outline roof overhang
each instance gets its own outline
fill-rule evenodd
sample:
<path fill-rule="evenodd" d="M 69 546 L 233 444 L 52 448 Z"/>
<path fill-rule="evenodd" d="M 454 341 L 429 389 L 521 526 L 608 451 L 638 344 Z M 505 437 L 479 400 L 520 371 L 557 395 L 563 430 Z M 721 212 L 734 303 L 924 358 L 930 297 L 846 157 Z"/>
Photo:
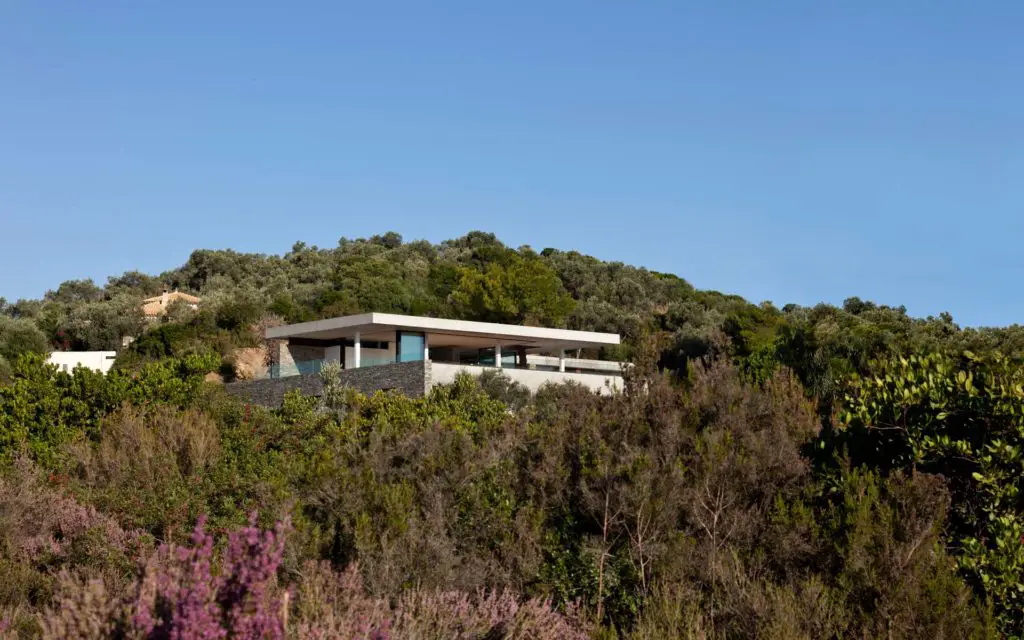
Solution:
<path fill-rule="evenodd" d="M 381 313 L 367 313 L 270 328 L 266 329 L 266 339 L 283 339 L 296 338 L 320 340 L 351 339 L 359 332 L 361 339 L 388 339 L 396 331 L 416 331 L 446 341 L 447 336 L 454 345 L 459 337 L 470 340 L 466 346 L 479 344 L 524 346 L 532 350 L 594 348 L 621 344 L 618 334 L 446 319 Z M 430 344 L 439 344 L 440 340 L 430 340 Z"/>

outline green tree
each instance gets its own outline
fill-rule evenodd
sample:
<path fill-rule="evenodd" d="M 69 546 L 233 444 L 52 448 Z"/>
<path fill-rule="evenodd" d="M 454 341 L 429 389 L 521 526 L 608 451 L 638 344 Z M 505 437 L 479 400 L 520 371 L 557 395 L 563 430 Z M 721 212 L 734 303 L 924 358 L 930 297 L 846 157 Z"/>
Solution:
<path fill-rule="evenodd" d="M 10 368 L 20 355 L 29 353 L 44 354 L 48 351 L 49 346 L 45 335 L 36 326 L 32 321 L 25 319 L 16 319 L 5 316 L 0 316 L 0 379 L 10 374 Z"/>
<path fill-rule="evenodd" d="M 846 398 L 838 444 L 848 450 L 854 462 L 886 470 L 901 469 L 932 472 L 945 478 L 953 495 L 953 548 L 958 552 L 960 565 L 995 606 L 999 624 L 1007 635 L 1019 636 L 1024 630 L 1024 407 L 1024 369 L 1002 356 L 979 357 L 969 352 L 960 358 L 936 355 L 891 358 L 872 364 L 869 375 L 852 377 Z"/>
<path fill-rule="evenodd" d="M 121 295 L 114 299 L 72 307 L 67 315 L 63 317 L 57 326 L 58 338 L 72 350 L 119 350 L 124 336 L 138 336 L 142 331 L 145 323 L 138 301 L 130 296 Z"/>
<path fill-rule="evenodd" d="M 104 294 L 103 290 L 99 287 L 90 279 L 85 279 L 81 280 L 72 280 L 63 282 L 56 291 L 50 291 L 45 295 L 46 299 L 51 301 L 70 304 L 74 303 L 95 302 L 103 299 Z"/>
<path fill-rule="evenodd" d="M 14 365 L 11 380 L 6 384 L 0 384 L 0 460 L 8 460 L 22 452 L 38 460 L 52 462 L 63 445 L 79 437 L 96 437 L 101 417 L 124 404 L 166 403 L 183 407 L 192 405 L 203 382 L 203 375 L 216 368 L 220 362 L 212 356 L 190 356 L 177 360 L 169 359 L 145 365 L 137 371 L 113 370 L 106 375 L 80 366 L 70 373 L 57 371 L 55 366 L 47 365 L 39 354 L 23 354 Z"/>
<path fill-rule="evenodd" d="M 538 258 L 533 256 L 525 258 L 515 257 L 508 266 L 492 263 L 482 270 L 463 267 L 458 285 L 452 294 L 452 301 L 464 316 L 478 320 L 517 324 L 544 324 L 561 327 L 576 304 L 565 291 L 556 273 Z"/>

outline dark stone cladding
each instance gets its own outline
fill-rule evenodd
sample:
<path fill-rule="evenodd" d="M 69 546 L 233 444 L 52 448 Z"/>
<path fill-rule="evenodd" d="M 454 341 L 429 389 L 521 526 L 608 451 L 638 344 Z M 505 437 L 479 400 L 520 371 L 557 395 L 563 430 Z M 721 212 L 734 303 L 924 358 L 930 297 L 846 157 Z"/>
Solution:
<path fill-rule="evenodd" d="M 421 361 L 372 366 L 363 368 L 341 370 L 341 379 L 343 384 L 368 395 L 380 390 L 395 390 L 412 397 L 422 397 L 426 391 L 428 374 L 426 362 Z M 319 397 L 322 393 L 322 382 L 318 374 L 306 374 L 273 379 L 234 382 L 224 385 L 227 392 L 253 404 L 276 408 L 280 407 L 286 392 L 298 389 L 304 394 Z"/>

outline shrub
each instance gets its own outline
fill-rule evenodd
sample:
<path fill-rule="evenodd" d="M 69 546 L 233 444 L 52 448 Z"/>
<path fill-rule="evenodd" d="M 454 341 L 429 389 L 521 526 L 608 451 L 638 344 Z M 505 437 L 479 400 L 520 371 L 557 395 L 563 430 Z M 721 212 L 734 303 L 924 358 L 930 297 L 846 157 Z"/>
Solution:
<path fill-rule="evenodd" d="M 230 331 L 238 331 L 248 327 L 259 321 L 263 311 L 260 305 L 250 300 L 240 299 L 226 302 L 219 307 L 216 312 L 216 323 L 218 327 Z"/>
<path fill-rule="evenodd" d="M 272 532 L 257 529 L 254 514 L 248 526 L 231 533 L 218 563 L 214 556 L 214 541 L 199 520 L 189 546 L 163 546 L 146 564 L 141 575 L 123 597 L 110 593 L 102 579 L 82 580 L 63 574 L 56 604 L 37 617 L 44 638 L 239 638 L 281 639 L 287 634 L 301 638 L 450 638 L 467 639 L 503 638 L 516 639 L 582 639 L 586 636 L 571 607 L 568 616 L 554 611 L 549 601 L 537 599 L 522 600 L 510 591 L 478 591 L 473 595 L 451 591 L 412 589 L 393 599 L 367 596 L 356 566 L 339 575 L 325 563 L 307 562 L 295 587 L 295 602 L 289 607 L 287 592 L 277 584 L 277 574 L 282 558 L 287 523 L 279 523 Z"/>
<path fill-rule="evenodd" d="M 194 356 L 148 364 L 133 372 L 115 370 L 105 376 L 95 371 L 79 367 L 71 373 L 59 372 L 37 355 L 23 356 L 18 360 L 10 384 L 0 384 L 0 462 L 11 459 L 21 451 L 46 465 L 55 465 L 57 453 L 64 445 L 80 437 L 97 438 L 99 424 L 103 417 L 126 403 L 141 404 L 147 403 L 168 404 L 183 407 L 192 405 L 197 399 L 203 384 L 203 375 L 217 366 L 217 359 L 209 356 Z"/>
<path fill-rule="evenodd" d="M 44 354 L 49 350 L 49 345 L 45 335 L 37 327 L 32 321 L 25 319 L 16 319 L 0 315 L 0 358 L 11 363 L 15 362 L 20 355 L 29 353 Z"/>
<path fill-rule="evenodd" d="M 200 518 L 188 547 L 165 545 L 150 559 L 128 595 L 122 599 L 110 594 L 102 580 L 81 581 L 64 575 L 56 605 L 39 616 L 44 638 L 86 638 L 131 637 L 152 639 L 173 638 L 283 638 L 285 611 L 280 591 L 276 587 L 276 574 L 283 552 L 286 523 L 281 523 L 272 531 L 261 531 L 256 527 L 254 514 L 250 525 L 232 533 L 220 561 L 220 572 L 214 570 L 214 539 L 204 530 L 204 520 Z"/>
<path fill-rule="evenodd" d="M 204 477 L 216 462 L 220 450 L 218 428 L 210 418 L 195 410 L 180 411 L 164 404 L 147 408 L 125 406 L 103 420 L 99 443 L 79 442 L 68 450 L 75 462 L 73 473 L 76 486 L 93 502 L 109 513 L 115 514 L 131 526 L 145 529 L 158 536 L 169 537 L 194 518 L 204 506 L 202 499 Z"/>
<path fill-rule="evenodd" d="M 662 571 L 629 637 L 648 639 L 667 637 L 869 638 L 886 637 L 913 638 L 942 637 L 989 639 L 997 636 L 990 613 L 973 595 L 939 541 L 948 499 L 939 479 L 926 476 L 881 480 L 876 474 L 853 471 L 840 480 L 834 500 L 814 508 L 800 498 L 781 499 L 768 520 L 775 524 L 755 538 L 727 540 L 718 553 L 705 545 L 682 546 L 671 571 Z M 808 496 L 821 495 L 822 487 L 808 486 Z"/>
<path fill-rule="evenodd" d="M 954 498 L 949 536 L 963 570 L 995 606 L 1002 632 L 1012 635 L 1024 634 L 1024 504 L 1021 500 L 1024 484 L 1021 461 L 1024 456 L 1024 367 L 1000 355 L 980 357 L 968 352 L 959 358 L 937 355 L 892 358 L 871 364 L 871 375 L 850 379 L 835 441 L 845 446 L 854 462 L 887 472 L 899 469 L 907 473 L 925 471 L 941 475 Z"/>
<path fill-rule="evenodd" d="M 60 491 L 45 487 L 39 477 L 39 471 L 26 460 L 17 462 L 14 474 L 7 478 L 0 478 L 0 532 L 7 550 L 32 563 L 66 561 L 75 555 L 78 563 L 87 564 L 90 556 L 112 550 L 126 555 L 139 539 L 137 534 L 126 532 L 110 517 L 97 511 L 95 507 L 83 505 Z M 92 542 L 102 542 L 104 549 L 91 549 Z"/>
<path fill-rule="evenodd" d="M 358 566 L 352 565 L 342 574 L 335 573 L 326 563 L 306 563 L 296 591 L 295 616 L 297 636 L 303 638 L 401 638 L 479 640 L 497 638 L 543 640 L 581 640 L 588 637 L 571 607 L 567 615 L 554 611 L 549 600 L 537 599 L 520 600 L 512 591 L 478 591 L 472 594 L 450 591 L 415 589 L 404 592 L 394 600 L 365 595 Z"/>
<path fill-rule="evenodd" d="M 102 527 L 75 528 L 75 519 L 51 521 L 40 539 L 12 534 L 0 563 L 0 591 L 20 633 L 28 629 L 26 619 L 48 604 L 60 569 L 70 574 L 58 587 L 64 612 L 45 618 L 52 634 L 171 634 L 171 627 L 225 633 L 244 624 L 214 595 L 266 603 L 260 629 L 275 635 L 274 609 L 287 597 L 276 579 L 293 584 L 294 606 L 279 622 L 290 635 L 349 634 L 353 637 L 541 637 L 548 627 L 567 637 L 586 631 L 601 637 L 991 637 L 994 633 L 986 603 L 971 593 L 945 546 L 956 498 L 934 474 L 867 469 L 822 456 L 836 431 L 819 435 L 820 415 L 793 375 L 783 368 L 757 376 L 727 361 L 691 363 L 686 380 L 674 381 L 653 368 L 654 356 L 645 349 L 624 377 L 623 391 L 603 396 L 574 385 L 546 386 L 515 412 L 474 378 L 462 377 L 416 400 L 392 392 L 367 396 L 338 387 L 324 401 L 291 393 L 279 411 L 247 406 L 215 389 L 188 397 L 187 408 L 178 403 L 194 381 L 168 362 L 134 379 L 122 373 L 106 378 L 54 375 L 44 367 L 25 373 L 13 398 L 36 398 L 34 415 L 13 404 L 39 442 L 58 443 L 52 461 L 74 460 L 67 483 L 78 505 L 95 504 L 113 522 L 142 526 L 172 543 L 133 573 Z M 291 512 L 296 523 L 283 568 L 231 570 L 251 563 L 214 552 L 204 531 L 230 531 L 257 505 L 271 522 Z M 226 587 L 227 576 L 246 574 L 263 587 Z M 199 513 L 205 514 L 203 535 L 181 546 Z M 158 621 L 152 629 L 133 626 L 140 607 Z M 159 399 L 146 407 L 123 404 L 145 396 Z M 50 415 L 68 432 L 41 428 Z M 15 523 L 32 511 L 8 506 Z M 338 567 L 357 566 L 340 575 L 319 561 Z"/>
<path fill-rule="evenodd" d="M 504 403 L 512 410 L 519 410 L 528 405 L 531 399 L 531 391 L 524 385 L 512 380 L 500 370 L 488 369 L 478 378 L 478 383 L 488 396 Z"/>
<path fill-rule="evenodd" d="M 114 519 L 78 502 L 58 487 L 46 486 L 39 470 L 25 459 L 17 461 L 6 477 L 0 478 L 0 576 L 0 620 L 4 610 L 11 611 L 19 628 L 25 626 L 31 616 L 25 608 L 28 604 L 44 605 L 49 601 L 59 573 L 63 571 L 82 579 L 102 577 L 111 589 L 118 591 L 126 586 L 125 576 L 130 574 L 137 559 L 150 545 L 140 532 L 123 530 Z M 51 482 L 59 482 L 60 478 L 51 478 Z"/>

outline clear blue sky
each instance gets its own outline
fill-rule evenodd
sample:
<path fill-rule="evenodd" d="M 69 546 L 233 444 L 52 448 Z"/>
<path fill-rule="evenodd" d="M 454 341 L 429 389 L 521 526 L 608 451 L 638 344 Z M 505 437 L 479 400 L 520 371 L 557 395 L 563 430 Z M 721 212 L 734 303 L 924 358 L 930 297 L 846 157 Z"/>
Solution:
<path fill-rule="evenodd" d="M 1024 322 L 1024 1 L 707 2 L 364 2 L 56 2 L 11 0 L 0 6 L 0 297 L 37 297 L 67 278 L 104 278 L 133 268 L 153 273 L 179 265 L 195 247 L 283 253 L 297 240 L 332 247 L 338 239 L 396 230 L 409 239 L 443 240 L 476 229 L 493 231 L 509 245 L 555 246 L 680 274 L 698 286 L 781 303 L 839 302 L 851 295 L 906 307 L 919 316 L 948 310 L 964 325 Z"/>

